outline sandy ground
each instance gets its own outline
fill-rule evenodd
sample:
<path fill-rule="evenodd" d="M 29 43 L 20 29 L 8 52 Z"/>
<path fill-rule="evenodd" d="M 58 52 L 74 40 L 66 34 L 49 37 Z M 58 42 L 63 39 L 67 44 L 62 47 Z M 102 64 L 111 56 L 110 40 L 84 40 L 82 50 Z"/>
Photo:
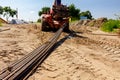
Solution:
<path fill-rule="evenodd" d="M 59 40 L 59 45 L 43 63 L 36 71 L 28 80 L 120 80 L 120 38 L 115 34 L 111 34 L 105 33 L 96 28 L 80 27 L 79 26 L 75 27 L 72 25 L 70 26 L 74 28 L 75 32 L 71 34 L 63 33 L 62 34 Z M 0 60 L 0 70 L 2 69 L 12 62 L 18 59 L 19 59 L 30 52 L 43 43 L 49 39 L 54 33 L 48 32 L 41 32 L 39 27 L 37 26 L 39 25 L 32 24 L 34 25 L 30 25 L 26 24 L 28 25 L 12 25 L 1 27 L 0 29 L 11 29 L 1 32 L 0 33 Z"/>
<path fill-rule="evenodd" d="M 34 49 L 38 46 L 37 45 L 41 44 L 39 38 L 36 34 L 39 32 L 37 31 L 39 30 L 35 29 L 35 25 L 5 25 L 2 27 L 0 27 L 1 32 L 0 33 L 0 69 L 3 69 L 4 68 L 9 64 L 19 59 L 25 55 L 29 53 Z"/>

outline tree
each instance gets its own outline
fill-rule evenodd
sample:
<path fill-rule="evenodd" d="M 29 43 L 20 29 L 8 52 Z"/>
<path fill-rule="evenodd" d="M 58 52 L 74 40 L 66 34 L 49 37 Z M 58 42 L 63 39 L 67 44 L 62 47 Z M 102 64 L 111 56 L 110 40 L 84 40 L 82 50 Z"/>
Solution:
<path fill-rule="evenodd" d="M 3 8 L 3 12 L 4 10 L 3 14 L 4 18 L 5 16 L 7 21 L 8 21 L 9 17 L 15 17 L 13 16 L 17 14 L 17 11 L 12 9 L 11 8 L 6 6 L 6 7 Z"/>
<path fill-rule="evenodd" d="M 0 6 L 0 17 L 3 13 L 3 8 L 4 7 Z"/>
<path fill-rule="evenodd" d="M 17 15 L 17 11 L 15 10 L 11 10 L 10 12 L 10 16 L 13 17 L 16 15 Z"/>
<path fill-rule="evenodd" d="M 48 13 L 46 12 L 50 11 L 50 7 L 43 7 L 41 11 L 38 12 L 39 17 L 40 16 L 44 13 Z"/>
<path fill-rule="evenodd" d="M 6 15 L 6 19 L 8 22 L 9 14 L 10 10 L 11 12 L 11 8 L 9 7 L 4 7 L 3 9 L 4 11 L 3 16 L 5 17 Z"/>
<path fill-rule="evenodd" d="M 80 14 L 79 16 L 80 12 L 80 9 L 77 9 L 74 4 L 71 4 L 69 7 L 69 11 L 70 15 L 72 18 L 73 20 L 73 18 L 78 19 L 80 19 Z"/>
<path fill-rule="evenodd" d="M 81 16 L 87 17 L 87 19 L 92 19 L 92 16 L 90 11 L 84 11 L 86 12 L 81 12 L 80 15 Z"/>

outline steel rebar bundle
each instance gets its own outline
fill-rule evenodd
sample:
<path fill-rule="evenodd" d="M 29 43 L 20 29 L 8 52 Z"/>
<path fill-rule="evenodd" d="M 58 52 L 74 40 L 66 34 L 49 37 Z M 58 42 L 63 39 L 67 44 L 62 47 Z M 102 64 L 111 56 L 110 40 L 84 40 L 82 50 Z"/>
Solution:
<path fill-rule="evenodd" d="M 63 27 L 60 28 L 55 34 L 52 38 L 51 38 L 45 43 L 30 53 L 17 61 L 11 64 L 6 68 L 1 71 L 0 74 L 0 80 L 26 80 L 35 70 L 45 59 L 49 54 L 50 51 L 53 47 L 57 41 L 64 28 L 66 25 L 65 23 L 63 26 Z"/>

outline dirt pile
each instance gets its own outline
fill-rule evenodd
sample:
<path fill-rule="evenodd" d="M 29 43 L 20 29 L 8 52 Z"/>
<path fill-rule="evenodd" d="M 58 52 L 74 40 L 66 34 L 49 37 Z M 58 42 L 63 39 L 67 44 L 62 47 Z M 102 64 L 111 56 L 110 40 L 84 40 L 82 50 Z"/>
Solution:
<path fill-rule="evenodd" d="M 99 18 L 95 20 L 91 20 L 91 21 L 87 23 L 87 26 L 91 26 L 100 28 L 103 23 L 107 21 L 107 18 Z"/>
<path fill-rule="evenodd" d="M 77 27 L 77 31 L 85 31 L 87 28 L 88 30 L 95 30 L 101 27 L 101 26 L 103 23 L 106 22 L 107 20 L 106 18 L 99 18 L 94 20 L 80 20 L 80 21 L 74 22 L 71 25 L 73 29 L 73 30 L 76 30 L 74 28 Z M 90 26 L 91 28 L 89 28 Z M 82 28 L 79 27 L 82 27 Z M 80 29 L 79 29 L 80 28 Z M 83 28 L 83 29 L 82 28 Z M 82 29 L 82 30 L 81 29 Z"/>
<path fill-rule="evenodd" d="M 99 19 L 89 20 L 81 20 L 76 23 L 75 22 L 76 26 L 79 25 L 80 26 L 81 25 L 94 27 L 99 27 L 97 28 L 101 27 L 102 24 L 107 21 L 107 18 L 97 18 Z"/>

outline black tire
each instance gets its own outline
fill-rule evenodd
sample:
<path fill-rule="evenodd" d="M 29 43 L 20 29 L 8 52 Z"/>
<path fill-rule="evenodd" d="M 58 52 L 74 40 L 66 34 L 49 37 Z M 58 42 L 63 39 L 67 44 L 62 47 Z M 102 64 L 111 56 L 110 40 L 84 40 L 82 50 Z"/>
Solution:
<path fill-rule="evenodd" d="M 66 23 L 66 27 L 64 28 L 64 32 L 69 32 L 70 31 L 69 28 L 69 23 Z"/>
<path fill-rule="evenodd" d="M 44 31 L 49 31 L 50 29 L 48 23 L 44 21 L 42 21 L 41 24 L 41 30 Z"/>

